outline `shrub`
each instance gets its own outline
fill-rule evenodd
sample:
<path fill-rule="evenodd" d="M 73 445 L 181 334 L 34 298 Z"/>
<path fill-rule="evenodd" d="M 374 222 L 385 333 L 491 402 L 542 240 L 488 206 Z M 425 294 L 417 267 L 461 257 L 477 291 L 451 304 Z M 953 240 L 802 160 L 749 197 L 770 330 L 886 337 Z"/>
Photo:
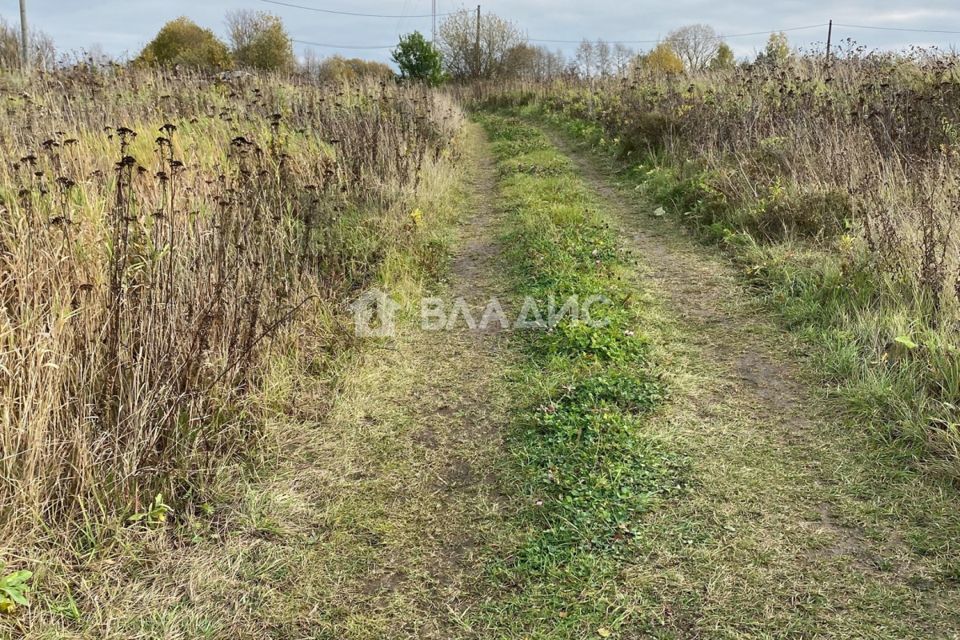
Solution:
<path fill-rule="evenodd" d="M 672 76 L 684 73 L 684 63 L 669 43 L 660 43 L 653 49 L 647 53 L 638 57 L 635 63 L 635 68 L 647 74 L 654 76 Z"/>
<path fill-rule="evenodd" d="M 317 78 L 323 82 L 346 83 L 369 80 L 376 81 L 385 81 L 395 78 L 393 70 L 387 65 L 382 63 L 354 58 L 349 59 L 338 56 L 333 56 L 321 62 L 316 71 Z"/>
<path fill-rule="evenodd" d="M 718 46 L 715 56 L 709 63 L 709 69 L 712 71 L 728 71 L 733 69 L 736 65 L 736 60 L 732 49 L 728 44 L 721 42 Z"/>
<path fill-rule="evenodd" d="M 226 69 L 231 67 L 233 63 L 227 46 L 215 36 L 211 30 L 202 28 L 185 17 L 180 17 L 164 25 L 154 39 L 142 51 L 135 61 L 137 64 L 169 66 L 180 65 L 193 68 L 214 69 Z"/>
<path fill-rule="evenodd" d="M 230 36 L 232 54 L 237 64 L 242 67 L 266 71 L 292 71 L 296 65 L 296 58 L 293 51 L 292 40 L 286 31 L 280 18 L 269 13 L 248 11 L 231 12 L 227 16 L 227 23 Z"/>

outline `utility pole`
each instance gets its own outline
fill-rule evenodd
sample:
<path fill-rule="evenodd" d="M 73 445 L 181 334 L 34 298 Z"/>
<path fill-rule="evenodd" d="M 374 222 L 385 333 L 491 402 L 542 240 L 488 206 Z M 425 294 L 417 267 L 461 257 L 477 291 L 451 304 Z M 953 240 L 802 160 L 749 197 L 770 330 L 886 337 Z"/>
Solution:
<path fill-rule="evenodd" d="M 437 0 L 433 0 L 432 5 L 432 43 L 436 46 L 437 9 Z"/>
<path fill-rule="evenodd" d="M 828 33 L 826 45 L 826 67 L 829 68 L 831 55 L 832 26 L 832 19 L 830 19 L 828 25 Z"/>
<path fill-rule="evenodd" d="M 29 40 L 26 10 L 26 0 L 19 0 L 21 35 L 21 68 L 25 73 L 30 71 Z"/>
<path fill-rule="evenodd" d="M 476 71 L 477 79 L 479 79 L 481 74 L 481 51 L 480 47 L 481 29 L 481 6 L 478 4 L 476 14 L 476 38 L 475 43 L 476 65 Z"/>

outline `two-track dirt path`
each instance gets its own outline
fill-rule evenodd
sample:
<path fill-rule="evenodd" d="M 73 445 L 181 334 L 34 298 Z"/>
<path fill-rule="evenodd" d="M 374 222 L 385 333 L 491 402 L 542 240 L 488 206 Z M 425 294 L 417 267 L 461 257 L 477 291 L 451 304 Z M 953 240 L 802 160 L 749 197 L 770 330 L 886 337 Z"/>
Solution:
<path fill-rule="evenodd" d="M 838 416 L 838 406 L 809 380 L 789 337 L 741 285 L 733 268 L 712 250 L 700 246 L 670 224 L 647 214 L 654 208 L 627 189 L 618 188 L 613 168 L 554 137 L 599 198 L 605 214 L 639 262 L 637 287 L 653 310 L 649 330 L 671 398 L 642 428 L 689 460 L 688 490 L 654 509 L 632 539 L 636 553 L 617 568 L 609 625 L 595 629 L 616 638 L 960 638 L 960 564 L 956 537 L 960 508 L 955 491 L 940 488 L 878 456 L 866 433 Z M 42 630 L 30 637 L 275 639 L 338 638 L 522 638 L 530 635 L 503 610 L 495 635 L 480 633 L 500 587 L 487 570 L 523 536 L 514 514 L 523 498 L 505 483 L 512 460 L 502 441 L 519 393 L 508 373 L 518 357 L 507 336 L 495 331 L 424 331 L 408 316 L 396 337 L 367 349 L 345 376 L 334 399 L 308 393 L 270 431 L 283 434 L 276 467 L 245 486 L 228 517 L 232 524 L 154 561 L 154 571 L 116 575 L 101 610 L 78 619 L 76 634 Z M 477 305 L 506 292 L 503 258 L 498 249 L 497 172 L 478 127 L 473 126 L 466 161 L 470 169 L 448 281 L 438 294 L 449 301 L 461 296 Z M 569 624 L 542 638 L 569 638 Z M 550 596 L 551 578 L 546 574 L 538 597 Z"/>
<path fill-rule="evenodd" d="M 733 267 L 713 250 L 700 246 L 672 224 L 650 215 L 654 207 L 617 182 L 614 165 L 553 136 L 553 141 L 573 159 L 581 175 L 602 198 L 627 247 L 639 261 L 642 286 L 660 307 L 664 321 L 657 338 L 664 374 L 670 378 L 673 397 L 668 410 L 654 420 L 651 428 L 690 456 L 695 477 L 690 495 L 660 511 L 649 521 L 642 544 L 646 555 L 624 573 L 624 589 L 647 593 L 647 614 L 658 616 L 669 637 L 857 637 L 919 638 L 960 637 L 960 597 L 949 560 L 930 549 L 955 548 L 956 541 L 937 536 L 955 528 L 959 503 L 954 493 L 927 484 L 921 477 L 871 460 L 874 446 L 861 428 L 842 419 L 838 403 L 829 401 L 801 365 L 795 343 L 742 286 Z"/>

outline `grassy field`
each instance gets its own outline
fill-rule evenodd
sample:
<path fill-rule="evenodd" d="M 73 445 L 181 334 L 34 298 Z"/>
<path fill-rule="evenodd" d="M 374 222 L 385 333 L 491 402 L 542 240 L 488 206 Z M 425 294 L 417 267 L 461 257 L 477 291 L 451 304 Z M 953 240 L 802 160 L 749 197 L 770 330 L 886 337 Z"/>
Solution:
<path fill-rule="evenodd" d="M 952 579 L 958 559 L 951 541 L 960 533 L 957 497 L 951 479 L 905 462 L 900 447 L 877 443 L 874 433 L 845 411 L 845 402 L 817 384 L 821 377 L 809 343 L 787 333 L 767 301 L 743 285 L 743 275 L 724 255 L 691 239 L 673 219 L 655 214 L 656 206 L 622 172 L 622 164 L 575 136 L 565 138 L 554 126 L 540 125 L 572 160 L 577 171 L 594 191 L 623 244 L 637 255 L 639 280 L 649 293 L 647 329 L 654 334 L 652 354 L 669 393 L 660 411 L 652 414 L 644 430 L 683 454 L 688 463 L 687 491 L 650 514 L 632 552 L 635 563 L 620 577 L 623 593 L 635 598 L 620 632 L 624 637 L 951 637 L 958 625 L 951 603 L 958 595 Z"/>
<path fill-rule="evenodd" d="M 495 105 L 518 104 L 619 159 L 623 179 L 633 183 L 658 205 L 659 214 L 675 219 L 731 253 L 749 282 L 781 311 L 791 327 L 812 343 L 824 381 L 847 399 L 849 408 L 882 440 L 902 446 L 904 456 L 932 471 L 955 477 L 958 445 L 956 408 L 960 399 L 956 337 L 960 306 L 960 246 L 957 241 L 956 111 L 954 67 L 936 56 L 863 55 L 854 51 L 841 56 L 828 70 L 803 57 L 781 66 L 760 65 L 680 77 L 635 76 L 630 82 L 557 83 L 491 89 L 483 101 Z"/>
<path fill-rule="evenodd" d="M 5 163 L 0 171 L 4 295 L 0 448 L 0 517 L 8 572 L 32 570 L 34 591 L 69 613 L 76 608 L 71 593 L 87 591 L 87 578 L 70 570 L 141 552 L 141 541 L 192 540 L 192 527 L 215 530 L 230 512 L 218 491 L 267 463 L 281 435 L 267 429 L 307 371 L 317 383 L 318 404 L 331 405 L 342 361 L 357 343 L 345 307 L 359 289 L 382 277 L 399 285 L 436 278 L 445 260 L 438 210 L 420 205 L 447 197 L 442 176 L 455 159 L 461 112 L 441 95 L 377 84 L 323 88 L 265 76 L 226 83 L 197 74 L 119 70 L 102 73 L 80 68 L 25 83 L 15 75 L 2 78 L 10 94 L 0 126 Z"/>
<path fill-rule="evenodd" d="M 498 163 L 504 215 L 506 257 L 517 294 L 540 300 L 557 297 L 602 295 L 614 302 L 598 308 L 599 327 L 564 321 L 547 333 L 533 332 L 520 340 L 524 357 L 514 374 L 516 386 L 531 391 L 516 408 L 506 444 L 516 462 L 516 484 L 524 505 L 519 514 L 522 534 L 504 559 L 496 560 L 489 569 L 502 595 L 486 599 L 477 627 L 480 637 L 580 637 L 608 633 L 623 622 L 616 579 L 646 514 L 683 488 L 683 459 L 643 430 L 645 416 L 657 408 L 666 392 L 651 361 L 643 319 L 644 295 L 625 285 L 630 267 L 593 194 L 576 176 L 573 166 L 538 129 L 516 118 L 484 117 Z"/>
<path fill-rule="evenodd" d="M 304 78 L 252 75 L 223 80 L 189 72 L 79 67 L 36 77 L 2 76 L 0 196 L 0 409 L 0 638 L 40 638 L 951 638 L 960 635 L 960 497 L 956 492 L 960 382 L 956 167 L 954 70 L 927 60 L 849 55 L 826 71 L 803 62 L 691 76 L 471 88 L 470 101 L 453 91 L 390 83 L 317 84 Z M 387 293 L 397 307 L 395 332 L 374 338 L 357 335 L 351 303 L 373 288 Z M 424 299 L 478 318 L 493 300 L 528 327 L 425 323 Z M 590 319 L 546 313 L 574 300 Z"/>

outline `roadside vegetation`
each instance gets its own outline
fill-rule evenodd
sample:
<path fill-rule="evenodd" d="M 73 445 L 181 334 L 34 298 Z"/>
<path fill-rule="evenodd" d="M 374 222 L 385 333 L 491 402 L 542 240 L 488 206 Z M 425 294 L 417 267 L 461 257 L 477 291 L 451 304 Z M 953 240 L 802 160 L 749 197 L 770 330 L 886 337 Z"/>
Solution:
<path fill-rule="evenodd" d="M 628 81 L 557 82 L 492 90 L 484 97 L 488 103 L 521 105 L 618 158 L 625 179 L 637 185 L 655 202 L 656 214 L 671 217 L 728 250 L 749 280 L 784 313 L 788 323 L 815 346 L 814 357 L 824 380 L 846 398 L 853 414 L 885 439 L 901 444 L 906 455 L 956 478 L 960 468 L 957 408 L 960 403 L 960 355 L 956 347 L 960 313 L 960 247 L 957 243 L 958 187 L 956 131 L 958 78 L 950 58 L 922 50 L 908 56 L 845 50 L 825 69 L 821 59 L 797 56 L 774 41 L 755 64 L 728 70 L 679 75 L 640 65 Z"/>
<path fill-rule="evenodd" d="M 445 256 L 422 212 L 412 217 L 422 185 L 457 156 L 453 142 L 462 124 L 459 109 L 443 96 L 418 89 L 362 83 L 336 90 L 270 76 L 228 84 L 198 74 L 133 71 L 108 75 L 80 68 L 21 83 L 17 77 L 3 78 L 9 99 L 0 126 L 5 163 L 0 170 L 3 305 L 0 401 L 0 522 L 10 571 L 29 563 L 36 582 L 44 580 L 43 562 L 84 563 L 115 552 L 131 532 L 186 525 L 195 514 L 209 518 L 219 510 L 210 488 L 260 459 L 262 438 L 277 390 L 274 367 L 301 342 L 299 365 L 333 381 L 338 361 L 356 341 L 343 317 L 354 294 L 385 271 L 415 280 L 433 274 Z"/>

